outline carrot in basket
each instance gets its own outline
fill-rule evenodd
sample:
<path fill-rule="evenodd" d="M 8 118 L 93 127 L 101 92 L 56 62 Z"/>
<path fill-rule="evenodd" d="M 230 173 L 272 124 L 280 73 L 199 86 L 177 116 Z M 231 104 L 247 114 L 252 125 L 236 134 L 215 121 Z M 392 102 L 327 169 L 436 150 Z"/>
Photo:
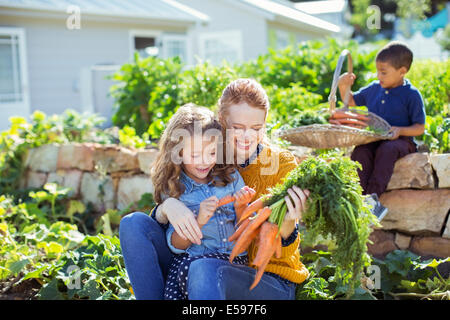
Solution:
<path fill-rule="evenodd" d="M 235 196 L 231 195 L 227 195 L 222 198 L 220 199 L 219 200 L 217 207 L 219 207 L 235 201 L 236 200 Z"/>
<path fill-rule="evenodd" d="M 357 113 L 346 111 L 336 111 L 332 113 L 330 118 L 333 119 L 342 119 L 351 118 L 360 120 L 365 121 L 369 121 L 369 119 L 367 116 Z"/>
<path fill-rule="evenodd" d="M 345 125 L 346 124 L 352 124 L 361 126 L 366 127 L 368 124 L 365 122 L 356 119 L 352 119 L 346 118 L 344 119 L 339 119 L 339 121 L 340 123 Z"/>
<path fill-rule="evenodd" d="M 263 200 L 261 197 L 250 204 L 242 213 L 239 222 L 238 220 L 238 225 L 244 221 L 246 219 L 251 216 L 252 213 L 257 211 L 263 208 L 264 204 Z"/>
<path fill-rule="evenodd" d="M 360 129 L 365 129 L 363 128 L 367 127 L 367 123 L 362 122 L 354 119 L 341 119 L 337 120 L 333 119 L 330 119 L 329 122 L 330 124 L 343 125 L 353 127 Z"/>
<path fill-rule="evenodd" d="M 340 125 L 342 124 L 338 121 L 340 120 L 330 119 L 329 119 L 329 123 L 339 125 Z"/>
<path fill-rule="evenodd" d="M 265 207 L 259 210 L 258 213 L 251 221 L 242 233 L 236 242 L 230 255 L 229 261 L 232 262 L 236 256 L 246 250 L 254 238 L 259 234 L 254 232 L 268 219 L 271 213 L 271 209 L 269 207 Z"/>
<path fill-rule="evenodd" d="M 259 236 L 260 236 L 257 248 L 257 253 L 255 258 L 252 263 L 254 265 L 259 268 L 263 263 L 266 259 L 270 259 L 275 251 L 277 243 L 276 239 L 278 234 L 278 230 L 279 230 L 277 225 L 266 220 L 261 226 L 260 232 Z"/>

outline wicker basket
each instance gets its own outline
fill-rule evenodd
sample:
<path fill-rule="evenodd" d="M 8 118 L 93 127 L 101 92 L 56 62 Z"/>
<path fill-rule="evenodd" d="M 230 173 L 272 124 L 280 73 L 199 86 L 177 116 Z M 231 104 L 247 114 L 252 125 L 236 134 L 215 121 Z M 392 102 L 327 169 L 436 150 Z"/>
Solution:
<path fill-rule="evenodd" d="M 388 131 L 390 130 L 390 126 L 385 120 L 373 113 L 369 112 L 363 113 L 369 118 L 368 125 L 375 129 L 382 131 L 382 134 L 377 133 L 344 125 L 324 124 L 314 124 L 290 129 L 280 130 L 276 132 L 277 136 L 290 142 L 294 145 L 302 146 L 319 149 L 326 149 L 340 147 L 350 147 L 368 143 L 384 139 L 389 139 L 391 135 Z M 348 50 L 344 50 L 340 55 L 335 72 L 334 71 L 333 81 L 329 97 L 330 113 L 335 110 L 336 102 L 336 94 L 338 81 L 344 60 L 348 57 L 348 72 L 352 72 L 353 68 L 351 56 Z M 345 96 L 343 110 L 354 111 L 362 112 L 352 108 L 348 108 L 348 102 L 350 94 L 350 87 Z"/>

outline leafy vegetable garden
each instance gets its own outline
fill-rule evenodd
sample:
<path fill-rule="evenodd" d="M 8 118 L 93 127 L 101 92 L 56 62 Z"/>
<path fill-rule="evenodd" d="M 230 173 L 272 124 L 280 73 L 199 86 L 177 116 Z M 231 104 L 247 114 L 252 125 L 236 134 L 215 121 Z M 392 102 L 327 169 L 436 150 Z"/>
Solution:
<path fill-rule="evenodd" d="M 120 128 L 118 132 L 97 128 L 103 120 L 96 116 L 79 114 L 70 110 L 59 116 L 49 116 L 35 111 L 30 122 L 22 118 L 12 118 L 10 128 L 0 134 L 0 299 L 134 299 L 123 261 L 118 234 L 119 219 L 127 213 L 127 209 L 96 212 L 88 205 L 68 197 L 69 189 L 50 183 L 37 190 L 21 188 L 20 180 L 24 172 L 24 155 L 28 149 L 51 143 L 85 142 L 114 143 L 133 148 L 143 148 L 156 143 L 167 121 L 180 105 L 191 102 L 214 109 L 221 92 L 230 81 L 238 77 L 252 77 L 261 82 L 269 95 L 271 106 L 267 131 L 328 122 L 328 118 L 318 111 L 327 107 L 328 93 L 339 54 L 346 47 L 352 52 L 354 72 L 357 76 L 354 88 L 359 88 L 375 78 L 374 52 L 362 52 L 354 42 L 342 43 L 331 40 L 325 43 L 312 41 L 280 51 L 272 51 L 253 60 L 233 66 L 229 65 L 214 66 L 206 62 L 199 62 L 194 68 L 187 68 L 176 58 L 163 60 L 155 58 L 140 59 L 137 55 L 134 63 L 126 64 L 112 77 L 118 83 L 110 89 L 118 105 L 112 121 Z M 409 251 L 397 250 L 389 253 L 383 261 L 372 257 L 367 252 L 367 239 L 375 222 L 368 213 L 368 209 L 358 196 L 361 192 L 356 173 L 356 164 L 332 149 L 306 160 L 281 183 L 259 200 L 260 208 L 270 208 L 270 223 L 279 224 L 287 210 L 282 199 L 288 187 L 294 184 L 310 190 L 311 194 L 302 229 L 302 247 L 313 247 L 318 244 L 326 245 L 327 250 L 315 250 L 302 254 L 302 261 L 308 268 L 311 276 L 297 288 L 297 299 L 450 299 L 450 276 L 442 272 L 450 262 L 450 258 L 425 260 Z M 450 63 L 448 59 L 444 62 L 416 61 L 407 76 L 423 95 L 427 117 L 425 134 L 418 138 L 431 152 L 450 153 L 449 139 L 450 121 L 448 108 L 450 93 Z M 147 194 L 134 207 L 147 213 L 154 204 L 151 194 Z M 379 270 L 380 283 L 373 283 L 374 270 Z"/>

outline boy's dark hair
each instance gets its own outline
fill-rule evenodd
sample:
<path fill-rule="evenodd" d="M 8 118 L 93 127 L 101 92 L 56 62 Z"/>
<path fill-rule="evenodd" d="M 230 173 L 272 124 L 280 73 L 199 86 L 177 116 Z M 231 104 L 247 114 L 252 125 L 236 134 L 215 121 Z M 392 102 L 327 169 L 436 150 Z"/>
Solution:
<path fill-rule="evenodd" d="M 409 70 L 413 60 L 413 55 L 412 51 L 408 48 L 406 44 L 396 41 L 394 41 L 389 43 L 385 46 L 378 52 L 376 57 L 376 61 L 387 62 L 391 64 L 394 68 L 398 69 L 404 67 Z"/>

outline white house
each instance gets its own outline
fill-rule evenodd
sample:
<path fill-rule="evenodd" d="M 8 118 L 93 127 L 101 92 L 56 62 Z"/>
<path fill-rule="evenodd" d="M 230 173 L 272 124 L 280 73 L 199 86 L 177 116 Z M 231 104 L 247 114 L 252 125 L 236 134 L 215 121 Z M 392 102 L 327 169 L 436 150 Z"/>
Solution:
<path fill-rule="evenodd" d="M 103 78 L 131 59 L 136 50 L 142 55 L 156 55 L 162 57 L 180 56 L 187 64 L 194 64 L 196 56 L 217 63 L 225 59 L 232 62 L 254 58 L 267 51 L 268 47 L 280 48 L 288 44 L 304 40 L 336 35 L 341 29 L 336 25 L 298 10 L 289 1 L 279 0 L 127 0 L 79 0 L 75 2 L 68 0 L 0 0 L 0 131 L 8 127 L 8 117 L 15 115 L 26 117 L 35 110 L 41 110 L 48 114 L 59 114 L 70 108 L 75 110 L 97 112 L 110 118 L 113 101 L 107 95 L 110 83 Z"/>
<path fill-rule="evenodd" d="M 295 3 L 294 6 L 296 9 L 339 26 L 342 31 L 337 34 L 343 38 L 350 38 L 353 31 L 353 27 L 348 23 L 348 19 L 351 15 L 350 8 L 347 0 L 321 0 L 317 1 L 308 1 Z"/>

